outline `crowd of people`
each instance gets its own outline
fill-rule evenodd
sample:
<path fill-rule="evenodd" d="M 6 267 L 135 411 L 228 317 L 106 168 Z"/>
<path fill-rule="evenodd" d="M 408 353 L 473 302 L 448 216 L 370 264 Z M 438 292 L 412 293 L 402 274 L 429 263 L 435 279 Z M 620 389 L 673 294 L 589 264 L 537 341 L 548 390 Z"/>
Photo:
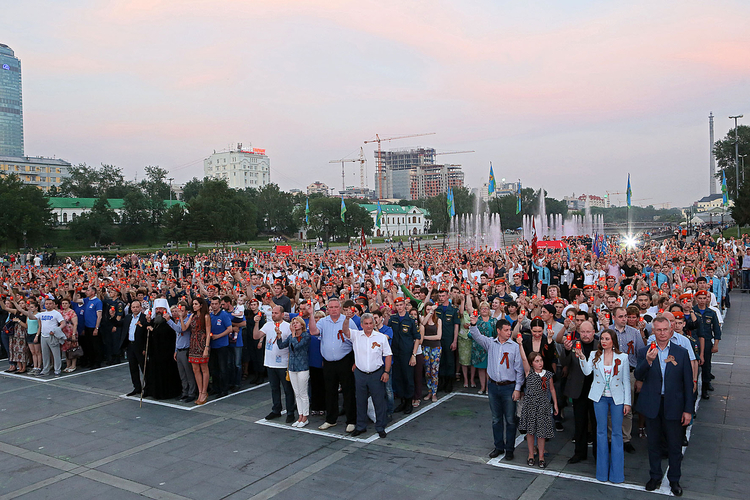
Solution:
<path fill-rule="evenodd" d="M 575 451 L 568 463 L 585 461 L 590 445 L 596 460 L 596 478 L 602 481 L 623 482 L 625 453 L 635 452 L 634 437 L 647 438 L 651 479 L 645 489 L 660 487 L 662 454 L 669 455 L 668 476 L 673 494 L 680 495 L 680 465 L 686 429 L 693 416 L 695 397 L 710 398 L 712 387 L 711 357 L 718 352 L 724 315 L 730 306 L 731 288 L 750 288 L 750 241 L 697 236 L 645 241 L 641 247 L 627 248 L 613 235 L 604 253 L 589 240 L 567 238 L 562 249 L 539 249 L 525 241 L 503 249 L 447 249 L 442 246 L 346 250 L 284 254 L 220 251 L 191 255 L 168 253 L 66 259 L 55 266 L 22 265 L 20 258 L 0 269 L 4 289 L 0 314 L 2 345 L 8 356 L 10 373 L 48 377 L 128 360 L 133 388 L 129 394 L 200 405 L 238 390 L 242 384 L 270 383 L 273 403 L 266 420 L 278 419 L 286 409 L 286 422 L 295 427 L 309 426 L 311 416 L 322 416 L 321 431 L 338 425 L 341 416 L 347 433 L 357 437 L 366 431 L 370 419 L 381 438 L 394 413 L 407 413 L 459 388 L 487 395 L 492 416 L 493 448 L 488 456 L 514 460 L 516 430 L 526 434 L 528 467 L 547 467 L 546 441 L 569 425 L 574 429 Z"/>

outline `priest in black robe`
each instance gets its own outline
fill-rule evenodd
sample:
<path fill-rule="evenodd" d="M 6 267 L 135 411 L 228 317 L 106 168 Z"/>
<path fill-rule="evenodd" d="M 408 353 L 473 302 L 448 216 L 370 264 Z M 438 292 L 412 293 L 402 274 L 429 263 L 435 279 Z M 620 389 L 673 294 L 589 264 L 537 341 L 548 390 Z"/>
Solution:
<path fill-rule="evenodd" d="M 176 333 L 180 326 L 172 320 L 169 314 L 169 306 L 166 298 L 155 299 L 148 328 L 148 343 L 145 379 L 144 396 L 150 396 L 158 400 L 178 398 L 182 390 L 178 368 L 174 358 L 175 353 Z"/>

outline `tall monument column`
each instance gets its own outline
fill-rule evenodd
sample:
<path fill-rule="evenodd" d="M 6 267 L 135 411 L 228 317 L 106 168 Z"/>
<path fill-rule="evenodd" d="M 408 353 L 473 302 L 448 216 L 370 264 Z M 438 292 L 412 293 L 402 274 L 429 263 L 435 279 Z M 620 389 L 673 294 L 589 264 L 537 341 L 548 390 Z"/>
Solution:
<path fill-rule="evenodd" d="M 716 183 L 716 170 L 715 166 L 714 143 L 714 125 L 713 121 L 714 117 L 711 111 L 709 118 L 710 146 L 710 173 L 709 194 L 712 195 L 717 194 Z"/>

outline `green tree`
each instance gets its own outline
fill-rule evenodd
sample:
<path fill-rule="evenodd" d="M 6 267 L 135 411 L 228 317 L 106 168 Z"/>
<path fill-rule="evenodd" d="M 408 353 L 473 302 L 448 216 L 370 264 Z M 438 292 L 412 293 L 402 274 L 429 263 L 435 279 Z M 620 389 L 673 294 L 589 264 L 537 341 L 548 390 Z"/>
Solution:
<path fill-rule="evenodd" d="M 121 199 L 125 197 L 127 193 L 135 191 L 137 189 L 135 185 L 126 181 L 123 176 L 122 169 L 113 165 L 106 164 L 102 164 L 100 168 L 95 171 L 98 179 L 98 183 L 97 196 L 105 196 L 109 199 Z"/>
<path fill-rule="evenodd" d="M 186 221 L 187 214 L 182 205 L 176 204 L 168 208 L 163 216 L 164 236 L 171 241 L 176 241 L 178 242 L 187 240 Z"/>
<path fill-rule="evenodd" d="M 0 240 L 7 246 L 11 244 L 16 247 L 20 247 L 23 243 L 24 233 L 28 244 L 34 244 L 43 241 L 54 220 L 48 200 L 40 189 L 23 183 L 14 173 L 6 177 L 0 177 L 0 207 L 4 207 L 0 212 Z"/>
<path fill-rule="evenodd" d="M 153 227 L 149 223 L 150 212 L 149 211 L 149 201 L 141 190 L 134 190 L 127 194 L 123 199 L 123 211 L 120 223 L 120 230 L 121 240 L 127 242 L 142 240 L 146 237 L 153 235 Z"/>
<path fill-rule="evenodd" d="M 409 202 L 407 205 L 414 205 L 422 208 L 426 208 L 429 212 L 427 218 L 430 222 L 430 232 L 443 233 L 448 231 L 449 220 L 447 212 L 447 194 L 444 193 L 424 200 L 417 200 Z M 457 187 L 453 189 L 454 201 L 454 207 L 456 215 L 470 214 L 474 212 L 476 200 L 476 195 L 470 192 L 468 188 L 464 187 Z M 484 209 L 485 204 L 480 201 L 480 210 Z"/>
<path fill-rule="evenodd" d="M 466 187 L 455 187 L 453 191 L 456 215 L 470 214 L 475 212 L 476 195 L 470 192 L 470 190 Z M 484 208 L 484 204 L 480 199 L 480 204 L 479 211 L 481 212 Z"/>
<path fill-rule="evenodd" d="M 207 179 L 203 180 L 203 186 L 198 195 L 188 203 L 188 209 L 184 219 L 184 232 L 187 239 L 194 240 L 208 240 L 221 242 L 244 241 L 254 238 L 257 233 L 255 224 L 256 216 L 255 206 L 240 192 L 229 188 L 225 180 Z"/>
<path fill-rule="evenodd" d="M 366 235 L 372 234 L 373 222 L 368 212 L 357 203 L 351 200 L 346 201 L 347 212 L 345 213 L 344 222 L 341 221 L 340 213 L 341 207 L 341 199 L 333 197 L 321 197 L 310 199 L 310 223 L 308 227 L 308 237 L 312 238 L 319 237 L 325 239 L 327 234 L 331 241 L 346 241 L 351 237 L 360 235 L 363 227 Z M 295 219 L 299 220 L 300 213 L 298 208 Z M 304 219 L 304 205 L 301 210 L 301 215 Z"/>
<path fill-rule="evenodd" d="M 183 188 L 183 194 L 182 201 L 188 203 L 198 196 L 202 188 L 204 183 L 204 179 L 199 179 L 194 177 L 186 183 Z"/>
<path fill-rule="evenodd" d="M 79 240 L 89 243 L 109 243 L 113 241 L 114 233 L 114 225 L 117 221 L 117 215 L 109 206 L 108 201 L 106 197 L 98 197 L 90 211 L 82 214 L 69 223 L 69 227 L 73 236 Z"/>
<path fill-rule="evenodd" d="M 170 199 L 170 192 L 171 188 L 167 182 L 168 171 L 158 166 L 145 166 L 146 177 L 138 184 L 148 201 L 149 219 L 152 226 L 157 227 L 161 224 L 161 218 L 167 207 L 164 201 Z"/>
<path fill-rule="evenodd" d="M 50 196 L 81 198 L 94 198 L 102 196 L 109 198 L 123 198 L 127 193 L 137 189 L 135 185 L 126 181 L 123 176 L 122 169 L 113 165 L 103 164 L 99 167 L 90 167 L 83 163 L 69 168 L 69 177 L 64 177 L 59 188 L 50 192 Z"/>
<path fill-rule="evenodd" d="M 257 210 L 257 225 L 259 232 L 278 234 L 290 234 L 295 232 L 298 228 L 294 222 L 292 215 L 294 207 L 294 201 L 290 195 L 281 191 L 277 184 L 267 184 L 257 191 L 257 196 L 255 203 Z M 252 198 L 253 192 L 249 191 L 247 194 Z"/>
<path fill-rule="evenodd" d="M 508 195 L 490 199 L 489 204 L 489 212 L 499 214 L 502 226 L 506 229 L 515 229 L 522 226 L 524 215 L 535 215 L 538 211 L 538 191 L 531 188 L 522 188 L 521 193 L 521 212 L 516 215 L 517 201 L 517 195 Z M 555 208 L 560 208 L 555 204 L 558 201 L 551 198 L 545 198 L 548 213 L 560 213 L 549 209 L 550 201 Z M 565 207 L 564 214 L 567 214 L 567 207 Z"/>
<path fill-rule="evenodd" d="M 740 227 L 750 224 L 750 180 L 745 181 L 747 182 L 741 183 L 738 200 L 730 210 L 731 216 Z"/>
<path fill-rule="evenodd" d="M 449 220 L 447 212 L 447 196 L 444 194 L 429 198 L 424 201 L 424 207 L 428 210 L 429 214 L 427 218 L 430 222 L 430 231 L 436 233 L 446 233 L 448 230 L 448 226 Z"/>
<path fill-rule="evenodd" d="M 83 198 L 93 198 L 97 196 L 97 172 L 95 167 L 89 167 L 84 163 L 68 168 L 69 177 L 63 178 L 57 192 L 58 196 L 62 197 Z"/>
<path fill-rule="evenodd" d="M 714 146 L 714 152 L 718 168 L 717 179 L 721 182 L 721 171 L 725 171 L 726 177 L 727 189 L 730 199 L 734 200 L 736 191 L 735 158 L 735 130 L 733 127 L 724 139 L 717 141 Z M 740 183 L 747 172 L 742 172 L 743 160 L 742 155 L 750 155 L 750 126 L 744 125 L 737 126 L 740 176 Z M 750 169 L 750 158 L 745 158 L 745 169 Z"/>
<path fill-rule="evenodd" d="M 546 211 L 549 214 L 562 214 L 563 220 L 566 218 L 568 211 L 567 204 L 563 201 L 548 197 L 545 197 L 545 201 Z"/>

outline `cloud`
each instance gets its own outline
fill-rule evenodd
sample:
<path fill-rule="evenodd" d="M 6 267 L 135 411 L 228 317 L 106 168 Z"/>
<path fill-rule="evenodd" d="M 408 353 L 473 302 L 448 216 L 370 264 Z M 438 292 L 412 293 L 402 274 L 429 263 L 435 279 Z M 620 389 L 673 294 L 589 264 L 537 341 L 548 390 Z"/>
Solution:
<path fill-rule="evenodd" d="M 744 26 L 750 7 L 739 3 L 708 4 L 696 1 L 640 1 L 626 3 L 577 1 L 525 3 L 441 1 L 295 1 L 137 0 L 52 2 L 31 0 L 9 6 L 6 39 L 23 61 L 26 137 L 29 150 L 95 164 L 120 162 L 127 170 L 156 162 L 168 167 L 193 163 L 186 177 L 202 174 L 199 159 L 232 142 L 250 142 L 268 149 L 283 188 L 302 187 L 317 179 L 338 186 L 338 174 L 326 162 L 358 150 L 364 140 L 377 134 L 439 133 L 429 138 L 394 142 L 388 146 L 433 145 L 441 149 L 475 149 L 478 153 L 461 157 L 469 182 L 479 185 L 490 160 L 510 178 L 529 176 L 524 182 L 532 186 L 538 178 L 555 186 L 549 191 L 558 198 L 588 184 L 601 193 L 615 180 L 601 175 L 603 165 L 647 180 L 679 169 L 683 186 L 667 194 L 645 181 L 642 188 L 684 204 L 706 193 L 704 175 L 708 154 L 705 122 L 709 110 L 722 117 L 746 101 L 750 54 L 750 36 Z M 717 118 L 717 139 L 728 125 Z M 366 149 L 373 173 L 372 148 Z M 34 15 L 34 24 L 22 22 Z"/>

